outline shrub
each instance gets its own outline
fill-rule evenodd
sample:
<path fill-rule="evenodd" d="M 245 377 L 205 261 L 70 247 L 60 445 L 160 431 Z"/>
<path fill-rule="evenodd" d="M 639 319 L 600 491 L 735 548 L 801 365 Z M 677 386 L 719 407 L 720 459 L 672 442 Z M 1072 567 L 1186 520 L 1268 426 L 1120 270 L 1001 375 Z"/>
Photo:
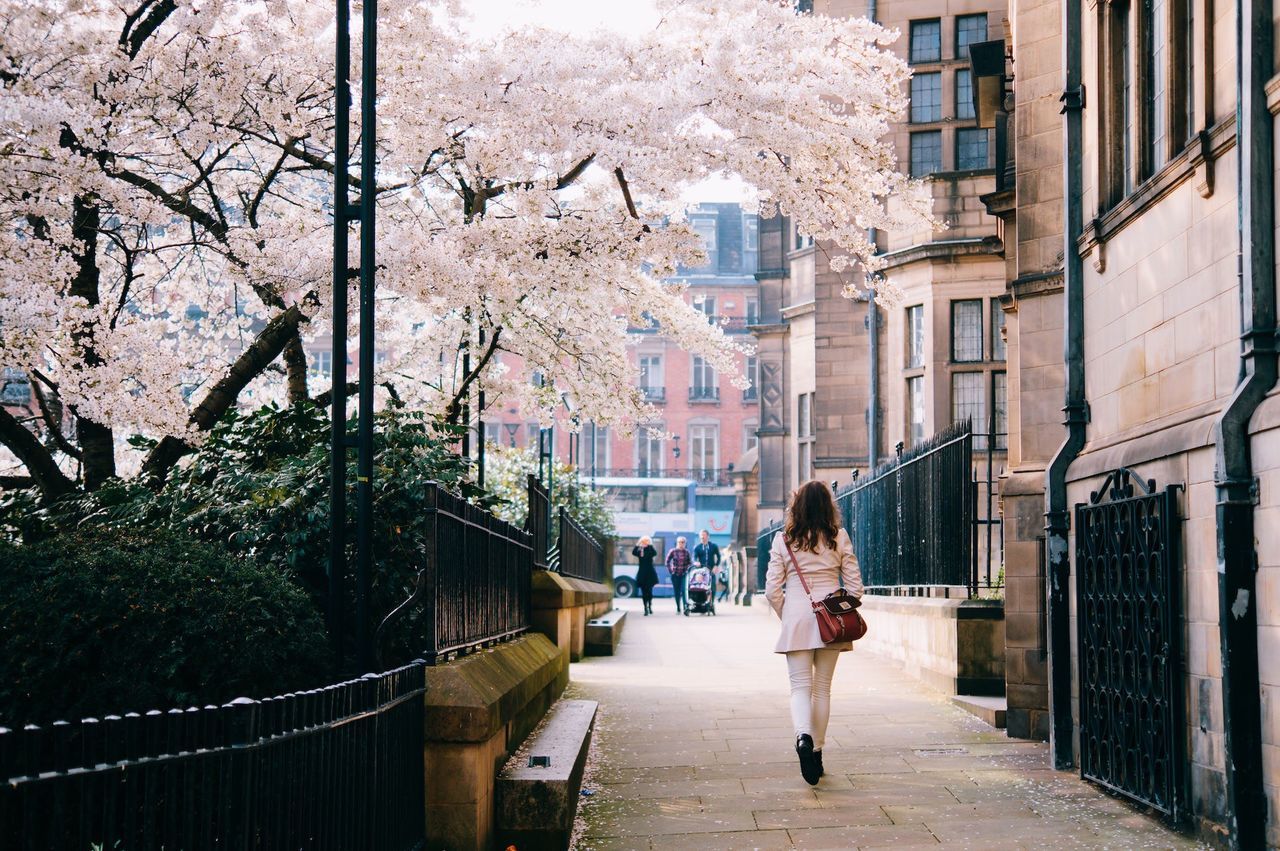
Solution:
<path fill-rule="evenodd" d="M 528 513 L 527 476 L 539 474 L 539 466 L 536 449 L 501 448 L 490 444 L 486 484 L 500 501 L 494 510 L 499 517 L 522 528 Z M 554 485 L 551 496 L 553 517 L 561 505 L 590 534 L 602 543 L 606 543 L 614 534 L 613 516 L 603 490 L 594 490 L 579 481 L 579 471 L 557 458 L 553 472 Z M 553 536 L 558 533 L 553 522 Z"/>
<path fill-rule="evenodd" d="M 0 543 L 0 723 L 6 726 L 195 705 L 220 704 L 239 696 L 263 697 L 327 683 L 330 663 L 322 621 L 305 594 L 277 569 L 238 558 L 219 547 L 170 532 L 99 530 L 73 535 L 60 535 L 29 546 Z"/>

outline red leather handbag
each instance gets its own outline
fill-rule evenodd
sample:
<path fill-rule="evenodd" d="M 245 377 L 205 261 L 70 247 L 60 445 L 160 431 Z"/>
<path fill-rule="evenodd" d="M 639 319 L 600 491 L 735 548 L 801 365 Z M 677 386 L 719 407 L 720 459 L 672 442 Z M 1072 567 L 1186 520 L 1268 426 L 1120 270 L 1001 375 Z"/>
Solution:
<path fill-rule="evenodd" d="M 814 601 L 809 587 L 796 558 L 788 543 L 784 540 L 784 545 L 805 591 L 809 598 L 819 626 L 820 637 L 825 644 L 839 643 L 855 641 L 865 636 L 868 628 L 866 621 L 857 610 L 861 603 L 859 599 L 852 596 L 842 587 L 835 590 L 819 601 Z"/>

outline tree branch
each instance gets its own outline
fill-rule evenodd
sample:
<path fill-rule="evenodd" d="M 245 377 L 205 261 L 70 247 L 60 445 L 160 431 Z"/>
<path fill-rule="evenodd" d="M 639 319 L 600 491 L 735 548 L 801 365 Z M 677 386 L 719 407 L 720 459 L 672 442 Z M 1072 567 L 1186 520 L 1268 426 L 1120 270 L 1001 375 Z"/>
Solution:
<path fill-rule="evenodd" d="M 283 350 L 283 359 L 286 367 L 287 381 L 287 397 L 290 404 L 295 404 L 308 398 L 307 391 L 308 365 L 300 334 L 296 331 L 290 336 Z"/>
<path fill-rule="evenodd" d="M 37 403 L 41 416 L 52 440 L 62 452 L 78 460 L 83 460 L 82 452 L 68 441 L 62 431 L 60 421 L 62 415 L 55 416 L 49 401 L 39 381 L 31 381 L 30 386 Z"/>
<path fill-rule="evenodd" d="M 446 408 L 445 415 L 446 422 L 450 424 L 456 424 L 461 414 L 464 399 L 468 396 L 472 386 L 487 366 L 497 351 L 502 329 L 499 327 L 494 330 L 483 355 L 477 365 L 465 376 L 461 385 Z"/>
<path fill-rule="evenodd" d="M 10 450 L 27 469 L 36 485 L 45 497 L 51 500 L 62 497 L 75 489 L 75 485 L 58 467 L 50 451 L 25 427 L 4 408 L 0 406 L 0 442 Z"/>
<path fill-rule="evenodd" d="M 240 392 L 280 356 L 290 339 L 296 336 L 299 326 L 308 320 L 300 304 L 295 304 L 272 319 L 259 333 L 253 342 L 228 368 L 225 374 L 208 392 L 189 416 L 189 424 L 199 431 L 208 431 L 235 402 Z M 151 451 L 142 466 L 141 477 L 155 488 L 160 487 L 173 465 L 195 448 L 180 438 L 168 434 Z M 303 300 L 308 303 L 314 303 L 317 297 L 311 292 Z"/>

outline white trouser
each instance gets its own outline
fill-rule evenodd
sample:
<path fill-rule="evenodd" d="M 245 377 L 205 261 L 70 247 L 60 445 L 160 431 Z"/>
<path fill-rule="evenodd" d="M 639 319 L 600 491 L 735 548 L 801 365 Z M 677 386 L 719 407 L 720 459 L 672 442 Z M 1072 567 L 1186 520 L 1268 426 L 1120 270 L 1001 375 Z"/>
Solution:
<path fill-rule="evenodd" d="M 841 651 L 828 648 L 813 650 L 791 651 L 786 653 L 790 684 L 792 717 L 796 735 L 807 733 L 813 738 L 815 751 L 823 748 L 830 712 L 831 686 L 834 670 Z"/>

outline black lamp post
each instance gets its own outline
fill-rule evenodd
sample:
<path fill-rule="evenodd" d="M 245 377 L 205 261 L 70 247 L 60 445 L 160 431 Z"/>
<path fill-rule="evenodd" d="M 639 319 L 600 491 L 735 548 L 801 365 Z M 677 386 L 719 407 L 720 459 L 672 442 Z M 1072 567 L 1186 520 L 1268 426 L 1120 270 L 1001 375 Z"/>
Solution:
<path fill-rule="evenodd" d="M 372 557 L 372 503 L 374 311 L 376 164 L 376 0 L 365 0 L 362 13 L 361 144 L 360 195 L 358 206 L 349 204 L 350 38 L 350 0 L 338 0 L 336 12 L 335 62 L 335 110 L 334 227 L 332 347 L 334 365 L 346 363 L 347 356 L 347 305 L 349 224 L 360 221 L 358 399 L 357 458 L 356 661 L 360 671 L 368 671 L 373 663 L 368 599 Z M 346 555 L 346 450 L 352 446 L 346 435 L 347 372 L 334 369 L 332 379 L 331 435 L 329 625 L 341 664 L 342 605 L 345 593 Z"/>

